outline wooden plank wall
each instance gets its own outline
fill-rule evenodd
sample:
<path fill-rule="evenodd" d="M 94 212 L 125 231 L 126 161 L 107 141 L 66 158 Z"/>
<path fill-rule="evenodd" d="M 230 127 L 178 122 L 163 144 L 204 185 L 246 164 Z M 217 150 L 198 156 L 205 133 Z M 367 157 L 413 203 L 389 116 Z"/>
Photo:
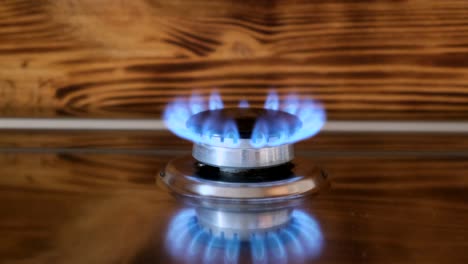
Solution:
<path fill-rule="evenodd" d="M 0 116 L 5 117 L 20 116 L 47 117 L 73 116 L 90 117 L 159 117 L 166 102 L 176 96 L 189 94 L 195 89 L 205 96 L 216 87 L 229 105 L 235 105 L 242 97 L 260 105 L 268 89 L 275 88 L 282 95 L 291 92 L 313 96 L 324 103 L 330 119 L 468 120 L 468 2 L 463 0 L 363 1 L 334 0 L 330 1 L 306 1 L 278 0 L 249 1 L 97 0 L 1 0 L 0 5 Z"/>

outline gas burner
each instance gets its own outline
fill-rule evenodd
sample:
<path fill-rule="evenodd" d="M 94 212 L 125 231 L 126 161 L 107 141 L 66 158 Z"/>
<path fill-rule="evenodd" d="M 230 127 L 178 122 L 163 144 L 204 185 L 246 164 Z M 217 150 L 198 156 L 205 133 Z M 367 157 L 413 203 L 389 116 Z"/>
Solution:
<path fill-rule="evenodd" d="M 302 122 L 295 116 L 286 112 L 275 110 L 252 108 L 226 108 L 228 109 L 207 110 L 196 114 L 189 118 L 187 122 L 187 128 L 202 138 L 207 137 L 202 142 L 194 144 L 193 153 L 194 158 L 202 163 L 223 168 L 254 168 L 269 167 L 282 164 L 291 161 L 294 156 L 293 147 L 289 144 L 276 144 L 282 142 L 287 138 L 291 136 L 302 127 Z M 265 146 L 260 148 L 256 146 Z"/>
<path fill-rule="evenodd" d="M 195 96 L 187 100 L 180 99 L 168 106 L 165 113 L 165 121 L 170 130 L 182 137 L 194 142 L 192 156 L 182 157 L 169 162 L 159 177 L 171 191 L 195 208 L 197 225 L 213 236 L 242 241 L 252 240 L 252 235 L 265 236 L 291 224 L 294 206 L 301 202 L 302 198 L 317 192 L 328 185 L 325 173 L 318 167 L 300 160 L 294 160 L 294 152 L 293 143 L 312 136 L 318 132 L 325 122 L 325 114 L 320 105 L 310 100 L 298 100 L 294 95 L 282 104 L 274 93 L 268 97 L 264 108 L 248 108 L 246 103 L 242 102 L 239 108 L 224 108 L 219 96 L 213 95 L 206 105 L 200 97 Z"/>

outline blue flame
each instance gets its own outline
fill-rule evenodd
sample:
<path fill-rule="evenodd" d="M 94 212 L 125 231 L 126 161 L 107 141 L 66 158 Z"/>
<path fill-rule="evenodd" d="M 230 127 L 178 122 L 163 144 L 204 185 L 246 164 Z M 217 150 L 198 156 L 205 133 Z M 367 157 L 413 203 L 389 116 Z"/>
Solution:
<path fill-rule="evenodd" d="M 238 107 L 241 108 L 249 108 L 249 104 L 248 101 L 244 100 L 241 100 L 239 103 Z"/>
<path fill-rule="evenodd" d="M 193 94 L 191 98 L 189 100 L 189 105 L 191 109 L 191 113 L 195 114 L 205 110 L 204 109 L 203 102 L 203 98 L 198 94 Z"/>
<path fill-rule="evenodd" d="M 301 211 L 295 210 L 292 213 L 292 218 L 289 224 L 280 228 L 261 233 L 253 231 L 248 241 L 241 241 L 237 235 L 230 238 L 226 238 L 223 233 L 216 235 L 212 234 L 211 231 L 204 228 L 198 223 L 194 209 L 185 209 L 178 213 L 172 220 L 167 233 L 166 241 L 166 245 L 170 253 L 181 261 L 188 263 L 194 262 L 211 263 L 243 263 L 240 259 L 241 251 L 245 250 L 250 252 L 251 262 L 255 264 L 267 263 L 271 262 L 278 263 L 282 263 L 303 262 L 317 257 L 321 252 L 323 245 L 323 237 L 319 226 L 315 219 Z"/>
<path fill-rule="evenodd" d="M 293 94 L 289 94 L 286 98 L 282 110 L 291 114 L 295 115 L 300 106 L 300 100 L 297 95 Z"/>
<path fill-rule="evenodd" d="M 263 236 L 260 234 L 252 234 L 249 243 L 250 241 L 250 248 L 253 262 L 257 264 L 261 263 L 265 263 L 267 261 L 267 257 L 265 243 Z"/>
<path fill-rule="evenodd" d="M 240 251 L 240 243 L 241 243 L 237 235 L 234 236 L 234 237 L 226 242 L 226 246 L 225 263 L 238 263 L 239 259 Z"/>
<path fill-rule="evenodd" d="M 263 120 L 259 120 L 255 125 L 253 130 L 252 133 L 252 137 L 250 142 L 253 147 L 259 148 L 268 144 L 269 134 L 269 127 L 267 123 Z"/>
<path fill-rule="evenodd" d="M 285 144 L 289 144 L 312 137 L 320 131 L 326 121 L 326 115 L 323 106 L 319 103 L 311 99 L 300 99 L 297 95 L 293 94 L 286 96 L 284 100 L 280 100 L 276 92 L 272 91 L 268 95 L 264 105 L 264 109 L 283 111 L 296 116 L 301 122 L 301 127 L 293 129 L 289 126 L 286 120 L 278 119 L 274 123 L 259 119 L 254 126 L 250 142 L 252 147 L 257 148 L 268 146 L 275 146 Z M 221 109 L 225 106 L 219 93 L 212 93 L 207 101 L 196 93 L 189 98 L 178 98 L 168 105 L 165 110 L 163 118 L 167 127 L 178 136 L 197 143 L 202 143 L 213 144 L 214 127 L 219 127 L 220 122 L 224 127 L 221 139 L 221 144 L 230 144 L 234 147 L 239 141 L 239 132 L 235 122 L 232 120 L 219 120 L 216 118 L 209 119 L 200 125 L 202 128 L 202 132 L 198 133 L 187 127 L 187 121 L 194 115 L 203 111 Z M 238 108 L 249 108 L 248 101 L 240 101 Z M 271 137 L 273 131 L 275 136 Z"/>
<path fill-rule="evenodd" d="M 266 109 L 275 110 L 279 110 L 279 105 L 280 103 L 279 98 L 276 92 L 275 91 L 271 91 L 268 95 L 266 100 L 265 103 L 264 108 Z"/>
<path fill-rule="evenodd" d="M 216 245 L 217 240 L 221 239 L 214 236 L 210 236 L 208 240 L 205 252 L 203 257 L 204 263 L 217 263 L 215 262 L 216 256 L 217 254 L 215 245 Z"/>
<path fill-rule="evenodd" d="M 225 141 L 225 139 L 230 139 L 230 144 L 235 145 L 239 142 L 239 140 L 240 136 L 236 125 L 234 121 L 232 120 L 227 120 L 224 125 L 223 136 L 222 140 Z"/>
<path fill-rule="evenodd" d="M 219 94 L 215 92 L 211 94 L 209 102 L 209 109 L 211 110 L 222 109 L 224 106 L 223 102 Z"/>

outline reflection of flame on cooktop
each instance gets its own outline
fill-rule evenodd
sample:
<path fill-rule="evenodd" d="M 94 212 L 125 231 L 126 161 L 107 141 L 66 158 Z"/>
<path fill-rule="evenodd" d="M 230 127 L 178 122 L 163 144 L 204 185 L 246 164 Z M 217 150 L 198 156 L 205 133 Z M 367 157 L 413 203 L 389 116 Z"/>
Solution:
<path fill-rule="evenodd" d="M 192 262 L 215 263 L 240 263 L 240 256 L 249 255 L 252 263 L 277 263 L 300 262 L 314 257 L 318 255 L 322 247 L 323 239 L 319 225 L 312 217 L 301 211 L 295 210 L 291 213 L 291 217 L 288 222 L 281 226 L 264 232 L 257 232 L 252 230 L 247 240 L 241 240 L 236 234 L 227 236 L 222 233 L 213 232 L 210 228 L 203 225 L 199 220 L 194 209 L 185 209 L 178 213 L 173 219 L 169 227 L 167 235 L 167 246 L 169 251 L 181 261 Z"/>

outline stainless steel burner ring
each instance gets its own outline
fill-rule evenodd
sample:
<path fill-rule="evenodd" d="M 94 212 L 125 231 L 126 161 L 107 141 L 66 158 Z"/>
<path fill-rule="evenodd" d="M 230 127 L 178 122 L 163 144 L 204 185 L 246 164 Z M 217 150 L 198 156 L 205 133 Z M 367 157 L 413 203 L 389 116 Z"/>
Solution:
<path fill-rule="evenodd" d="M 271 230 L 276 229 L 289 223 L 291 216 L 292 209 L 288 208 L 283 208 L 275 210 L 261 211 L 241 211 L 215 210 L 201 207 L 196 209 L 198 220 L 200 225 L 210 230 L 213 235 L 220 237 L 231 238 L 236 237 L 241 240 L 248 240 L 253 235 L 260 235 Z"/>
<path fill-rule="evenodd" d="M 194 144 L 192 154 L 195 159 L 203 163 L 214 166 L 219 167 L 244 168 L 257 168 L 274 166 L 289 162 L 294 158 L 294 149 L 292 144 L 288 144 L 261 148 L 252 148 L 248 139 L 242 139 L 240 145 L 235 148 L 222 146 L 213 144 L 210 145 L 206 144 Z"/>
<path fill-rule="evenodd" d="M 165 169 L 161 174 L 161 179 L 171 190 L 180 195 L 188 197 L 194 197 L 202 199 L 215 200 L 221 199 L 225 201 L 230 200 L 234 201 L 238 204 L 245 203 L 250 203 L 254 201 L 271 201 L 275 199 L 287 200 L 293 198 L 317 192 L 323 187 L 327 185 L 326 176 L 320 168 L 297 161 L 293 171 L 294 175 L 283 180 L 256 182 L 225 182 L 209 180 L 201 178 L 194 174 L 196 161 L 191 157 L 186 156 L 171 161 L 167 165 Z"/>

